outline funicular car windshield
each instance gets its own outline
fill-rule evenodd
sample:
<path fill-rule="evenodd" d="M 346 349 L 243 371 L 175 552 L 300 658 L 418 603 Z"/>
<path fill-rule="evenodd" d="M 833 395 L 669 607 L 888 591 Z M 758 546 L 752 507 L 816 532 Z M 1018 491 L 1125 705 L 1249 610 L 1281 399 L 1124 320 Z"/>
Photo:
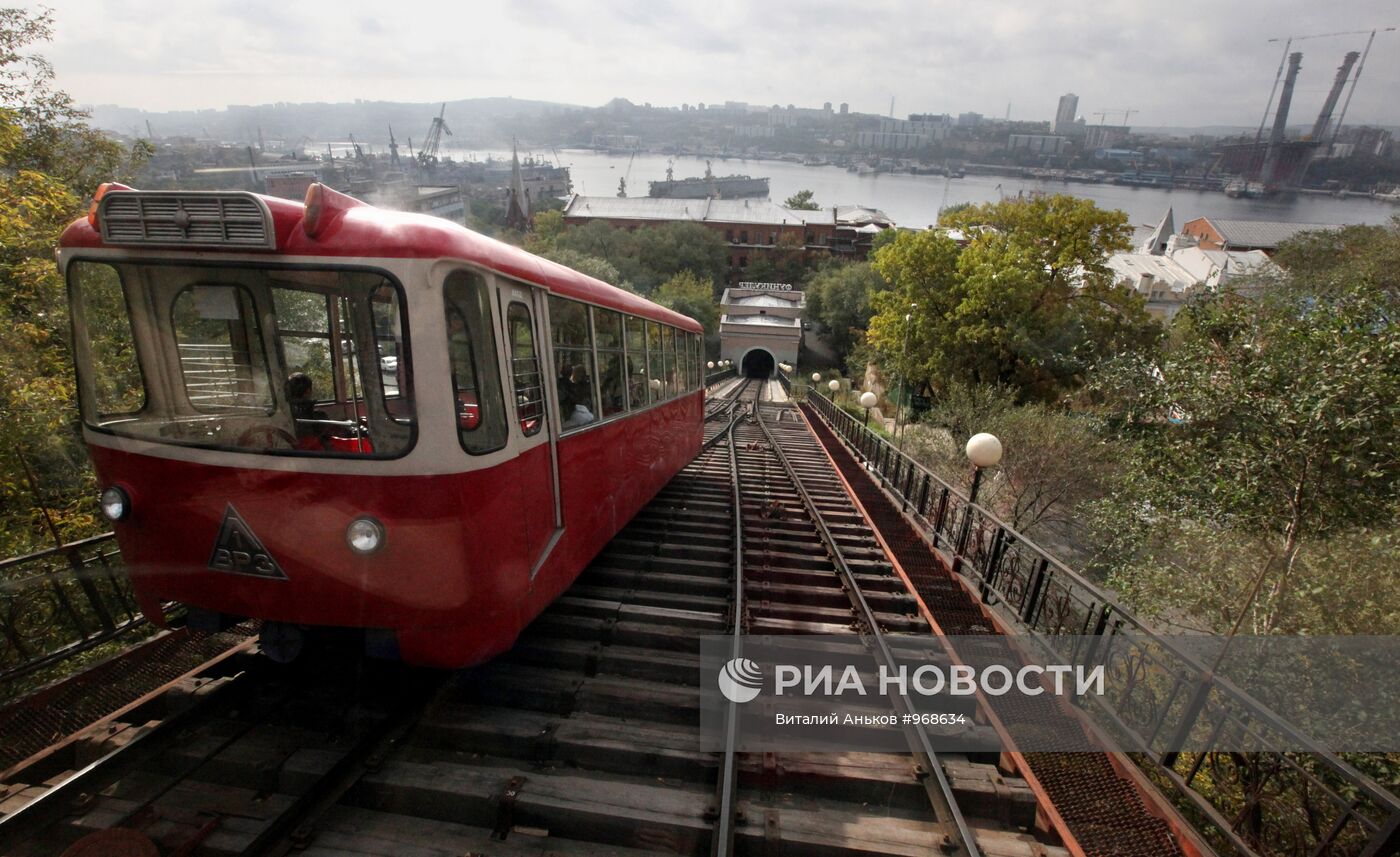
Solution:
<path fill-rule="evenodd" d="M 399 286 L 387 276 L 375 271 L 76 261 L 68 269 L 83 416 L 88 427 L 128 437 L 189 446 L 286 455 L 398 457 L 412 448 L 415 432 L 407 329 Z"/>

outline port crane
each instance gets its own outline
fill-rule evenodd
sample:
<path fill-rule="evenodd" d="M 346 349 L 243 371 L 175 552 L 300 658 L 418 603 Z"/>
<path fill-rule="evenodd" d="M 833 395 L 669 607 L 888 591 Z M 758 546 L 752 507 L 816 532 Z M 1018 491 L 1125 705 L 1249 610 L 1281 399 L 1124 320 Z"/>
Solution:
<path fill-rule="evenodd" d="M 354 160 L 359 164 L 363 166 L 366 162 L 366 158 L 362 148 L 356 140 L 352 132 L 347 135 L 352 148 Z"/>
<path fill-rule="evenodd" d="M 426 140 L 420 148 L 417 157 L 419 165 L 429 169 L 436 164 L 438 151 L 442 135 L 452 136 L 452 132 L 445 122 L 445 103 L 443 103 L 438 116 L 433 118 Z"/>
<path fill-rule="evenodd" d="M 638 149 L 634 149 L 627 166 L 624 177 L 620 180 L 619 184 L 618 197 L 625 198 L 626 194 L 627 183 L 630 178 L 631 171 Z"/>
<path fill-rule="evenodd" d="M 389 135 L 389 139 L 390 161 L 392 166 L 396 167 L 400 166 L 400 160 L 398 150 L 398 145 L 395 139 L 391 123 L 388 127 Z"/>

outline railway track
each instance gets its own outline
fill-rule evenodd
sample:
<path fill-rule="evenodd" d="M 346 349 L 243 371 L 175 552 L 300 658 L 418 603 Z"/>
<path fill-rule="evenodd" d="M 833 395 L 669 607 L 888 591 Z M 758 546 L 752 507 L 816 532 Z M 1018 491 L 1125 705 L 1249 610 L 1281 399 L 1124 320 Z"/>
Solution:
<path fill-rule="evenodd" d="M 706 415 L 706 447 L 603 551 L 569 591 L 532 624 L 508 655 L 458 675 L 431 674 L 349 659 L 332 648 L 290 669 L 251 669 L 185 718 L 173 719 L 23 810 L 0 819 L 0 854 L 56 854 L 96 830 L 110 839 L 154 840 L 166 854 L 455 855 L 578 854 L 911 854 L 1059 855 L 1068 851 L 1034 833 L 1037 806 L 1029 786 L 997 767 L 997 756 L 933 754 L 912 734 L 910 755 L 707 752 L 699 746 L 700 635 L 839 633 L 878 647 L 877 634 L 929 634 L 929 629 L 812 434 L 791 406 L 759 403 L 764 386 L 744 380 Z"/>

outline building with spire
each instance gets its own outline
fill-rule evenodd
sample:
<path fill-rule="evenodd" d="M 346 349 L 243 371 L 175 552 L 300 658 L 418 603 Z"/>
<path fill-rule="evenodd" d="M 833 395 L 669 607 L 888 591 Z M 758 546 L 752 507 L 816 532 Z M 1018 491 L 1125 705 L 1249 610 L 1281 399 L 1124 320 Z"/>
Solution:
<path fill-rule="evenodd" d="M 508 191 L 506 222 L 508 227 L 521 231 L 527 230 L 531 223 L 530 200 L 528 191 L 525 189 L 520 167 L 517 142 L 513 140 L 511 179 Z"/>
<path fill-rule="evenodd" d="M 1140 248 L 1140 252 L 1146 254 L 1160 256 L 1165 254 L 1169 240 L 1175 233 L 1173 211 L 1170 206 L 1164 216 L 1150 235 Z"/>

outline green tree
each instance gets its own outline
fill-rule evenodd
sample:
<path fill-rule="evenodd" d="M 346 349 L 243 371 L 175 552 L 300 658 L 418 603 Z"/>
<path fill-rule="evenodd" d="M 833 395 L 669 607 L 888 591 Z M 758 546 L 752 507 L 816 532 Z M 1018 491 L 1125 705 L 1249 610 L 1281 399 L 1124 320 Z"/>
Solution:
<path fill-rule="evenodd" d="M 700 224 L 691 222 L 674 222 L 635 231 L 637 262 L 644 269 L 637 282 L 643 293 L 648 293 L 662 282 L 677 274 L 688 272 L 712 282 L 724 282 L 729 270 L 729 246 L 718 233 Z"/>
<path fill-rule="evenodd" d="M 1082 530 L 1078 520 L 1085 504 L 1100 499 L 1118 482 L 1131 443 L 1108 436 L 1093 415 L 1070 412 L 1039 403 L 1017 404 L 1015 391 L 1005 387 L 971 387 L 954 383 L 908 433 L 905 449 L 952 484 L 970 485 L 971 472 L 965 453 L 966 439 L 979 432 L 991 432 L 1003 442 L 1005 454 L 1001 464 L 983 481 L 978 500 L 1016 528 L 1067 560 L 1075 553 Z"/>
<path fill-rule="evenodd" d="M 1201 298 L 1177 315 L 1167 349 L 1159 361 L 1120 359 L 1106 364 L 1094 386 L 1110 415 L 1145 440 L 1137 477 L 1127 484 L 1111 528 L 1139 540 L 1116 545 L 1121 562 L 1159 597 L 1168 577 L 1181 578 L 1170 559 L 1184 546 L 1160 534 L 1190 533 L 1195 544 L 1216 544 L 1218 554 L 1237 556 L 1224 590 L 1204 591 L 1180 578 L 1175 584 L 1193 603 L 1171 607 L 1198 610 L 1212 625 L 1244 619 L 1255 634 L 1299 629 L 1299 609 L 1330 588 L 1313 582 L 1300 594 L 1300 558 L 1329 552 L 1325 543 L 1368 531 L 1381 543 L 1391 544 L 1400 504 L 1400 328 L 1394 323 L 1400 299 L 1377 283 L 1395 274 L 1373 262 L 1391 257 L 1400 245 L 1400 226 L 1384 242 L 1373 230 L 1354 233 L 1362 241 L 1354 254 L 1339 251 L 1336 268 L 1305 266 L 1255 300 L 1228 293 Z M 1182 422 L 1176 426 L 1164 419 L 1170 408 Z"/>
<path fill-rule="evenodd" d="M 1147 316 L 1142 298 L 1116 284 L 1105 264 L 1108 253 L 1126 248 L 1130 231 L 1124 213 L 1099 210 L 1091 201 L 1058 195 L 1005 201 L 968 208 L 948 215 L 946 225 L 972 237 L 963 249 L 941 232 L 900 234 L 875 254 L 874 268 L 896 287 L 879 298 L 870 328 L 871 345 L 887 362 L 898 361 L 936 390 L 956 381 L 970 385 L 1010 385 L 1021 400 L 1051 401 L 1081 385 L 1089 367 L 1108 356 L 1153 346 L 1160 335 L 1160 327 Z M 911 326 L 907 357 L 903 357 L 906 326 Z"/>
<path fill-rule="evenodd" d="M 555 248 L 570 250 L 602 259 L 614 266 L 625 280 L 633 284 L 639 293 L 648 294 L 667 279 L 686 270 L 715 282 L 722 282 L 728 272 L 728 246 L 720 236 L 697 223 L 676 222 L 633 230 L 618 229 L 602 221 L 592 221 L 582 226 L 566 228 L 555 240 Z"/>
<path fill-rule="evenodd" d="M 804 189 L 797 192 L 792 196 L 786 199 L 783 204 L 786 208 L 797 210 L 820 210 L 821 206 L 814 199 L 814 191 Z"/>
<path fill-rule="evenodd" d="M 567 250 L 606 261 L 616 269 L 624 280 L 635 283 L 643 270 L 637 258 L 637 246 L 633 231 L 616 228 L 601 220 L 593 220 L 582 225 L 565 228 L 555 239 L 555 248 L 562 251 Z"/>
<path fill-rule="evenodd" d="M 858 342 L 863 339 L 872 314 L 872 295 L 886 288 L 886 283 L 868 262 L 856 262 L 824 267 L 813 274 L 806 284 L 808 315 L 822 324 L 826 329 L 829 341 L 840 357 L 844 358 Z"/>
<path fill-rule="evenodd" d="M 94 532 L 92 476 L 76 429 L 66 293 L 53 264 L 53 249 L 61 232 L 81 211 L 99 181 L 127 178 L 151 152 L 144 143 L 129 151 L 85 125 L 86 114 L 76 109 L 67 95 L 53 88 L 53 68 L 31 48 L 51 37 L 51 14 L 0 8 L 0 376 L 0 429 L 10 442 L 0 455 L 0 548 L 11 554 L 31 549 L 49 540 L 14 453 L 22 450 L 40 476 L 46 500 L 64 537 Z"/>
<path fill-rule="evenodd" d="M 962 359 L 952 349 L 947 341 L 952 332 L 947 320 L 957 305 L 958 257 L 962 249 L 944 234 L 934 230 L 901 233 L 873 256 L 872 267 L 891 287 L 870 295 L 872 314 L 865 339 L 873 354 L 890 373 L 912 379 L 945 379 L 944 383 L 932 382 L 936 388 L 961 375 Z"/>
<path fill-rule="evenodd" d="M 632 284 L 623 278 L 615 267 L 606 260 L 569 249 L 552 249 L 540 253 L 543 257 L 577 271 L 630 292 L 636 291 Z"/>
<path fill-rule="evenodd" d="M 713 336 L 718 332 L 719 308 L 714 296 L 714 285 L 709 279 L 703 279 L 690 271 L 684 271 L 673 276 L 660 285 L 651 295 L 651 300 L 694 319 L 703 325 L 707 338 Z"/>
<path fill-rule="evenodd" d="M 525 249 L 538 254 L 543 253 L 554 248 L 558 238 L 564 231 L 563 213 L 559 210 L 535 211 L 532 217 L 532 229 L 525 237 Z"/>
<path fill-rule="evenodd" d="M 960 202 L 940 209 L 938 216 L 938 221 L 940 225 L 946 225 L 951 218 L 973 207 L 973 203 L 967 202 Z"/>

